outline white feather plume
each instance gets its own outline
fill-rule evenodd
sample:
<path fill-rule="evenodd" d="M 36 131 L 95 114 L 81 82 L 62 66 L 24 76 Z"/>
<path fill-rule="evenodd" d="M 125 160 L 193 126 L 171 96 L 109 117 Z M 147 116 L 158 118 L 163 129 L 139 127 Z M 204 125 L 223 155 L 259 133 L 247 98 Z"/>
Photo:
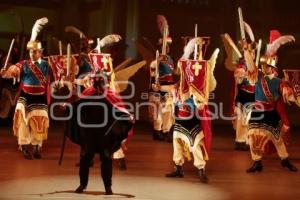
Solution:
<path fill-rule="evenodd" d="M 72 32 L 79 35 L 80 36 L 81 34 L 83 38 L 86 38 L 86 36 L 82 31 L 77 28 L 73 26 L 66 26 L 65 28 L 65 32 Z"/>
<path fill-rule="evenodd" d="M 101 48 L 107 45 L 118 42 L 122 39 L 120 35 L 116 34 L 112 34 L 108 35 L 101 39 L 99 44 L 96 45 L 98 46 L 94 49 L 98 49 L 99 45 L 100 45 Z"/>
<path fill-rule="evenodd" d="M 164 35 L 164 29 L 165 27 L 168 28 L 168 23 L 166 17 L 163 15 L 157 15 L 157 22 L 158 28 L 162 36 Z M 169 35 L 169 31 L 167 28 L 167 35 Z"/>
<path fill-rule="evenodd" d="M 252 42 L 255 42 L 255 38 L 252 30 L 249 24 L 247 24 L 244 20 L 244 26 L 245 30 L 247 33 L 249 37 Z"/>
<path fill-rule="evenodd" d="M 48 23 L 48 18 L 44 17 L 42 18 L 41 18 L 37 20 L 36 21 L 32 29 L 32 33 L 31 36 L 30 41 L 35 41 L 39 33 L 42 29 L 44 25 Z"/>
<path fill-rule="evenodd" d="M 267 45 L 266 51 L 266 55 L 268 56 L 272 56 L 276 54 L 278 49 L 283 45 L 289 42 L 295 42 L 295 40 L 294 36 L 290 35 L 285 35 L 283 36 L 282 36 L 277 39 L 270 44 Z"/>
<path fill-rule="evenodd" d="M 194 38 L 190 40 L 184 48 L 184 54 L 182 55 L 182 59 L 189 59 L 190 56 L 193 52 L 194 51 L 196 42 L 201 38 L 198 37 L 196 38 Z"/>

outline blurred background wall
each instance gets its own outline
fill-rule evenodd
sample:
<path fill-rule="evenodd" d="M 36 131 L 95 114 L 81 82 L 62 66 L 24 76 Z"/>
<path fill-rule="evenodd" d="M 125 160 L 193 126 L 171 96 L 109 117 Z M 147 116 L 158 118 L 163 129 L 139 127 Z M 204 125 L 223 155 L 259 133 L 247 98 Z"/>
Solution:
<path fill-rule="evenodd" d="M 296 0 L 207 0 L 46 0 L 0 0 L 0 49 L 7 51 L 12 37 L 19 38 L 19 47 L 22 48 L 22 40 L 27 41 L 30 36 L 32 27 L 36 19 L 46 16 L 49 18 L 49 23 L 39 38 L 45 43 L 45 55 L 58 54 L 57 40 L 79 44 L 78 36 L 71 33 L 65 33 L 64 28 L 68 25 L 73 25 L 81 30 L 90 38 L 103 37 L 108 34 L 113 33 L 121 34 L 123 40 L 114 47 L 114 65 L 118 64 L 128 57 L 132 57 L 138 61 L 143 59 L 136 48 L 135 43 L 145 37 L 156 49 L 158 40 L 161 36 L 157 28 L 156 19 L 157 14 L 165 15 L 168 21 L 173 42 L 171 48 L 171 54 L 176 61 L 181 56 L 183 48 L 182 36 L 192 36 L 194 32 L 194 25 L 198 23 L 198 31 L 200 36 L 211 36 L 211 42 L 206 55 L 207 59 L 216 47 L 221 49 L 215 71 L 218 86 L 211 100 L 223 106 L 222 113 L 229 116 L 229 103 L 230 83 L 229 74 L 223 64 L 226 56 L 220 34 L 228 32 L 236 42 L 239 38 L 239 29 L 237 11 L 238 6 L 242 7 L 245 21 L 251 26 L 256 38 L 262 38 L 265 45 L 268 41 L 270 29 L 277 29 L 283 34 L 291 34 L 295 36 L 297 42 L 285 46 L 279 50 L 279 63 L 280 69 L 287 68 L 300 68 L 300 3 Z M 143 102 L 141 95 L 148 90 L 149 78 L 147 67 L 137 73 L 132 79 L 136 83 L 136 92 L 134 98 L 130 99 L 131 102 Z M 300 125 L 300 110 L 294 106 L 287 106 L 292 125 Z M 147 109 L 142 106 L 140 120 L 147 120 Z M 214 120 L 214 124 L 230 124 L 230 121 Z M 28 54 L 25 50 L 24 57 Z"/>

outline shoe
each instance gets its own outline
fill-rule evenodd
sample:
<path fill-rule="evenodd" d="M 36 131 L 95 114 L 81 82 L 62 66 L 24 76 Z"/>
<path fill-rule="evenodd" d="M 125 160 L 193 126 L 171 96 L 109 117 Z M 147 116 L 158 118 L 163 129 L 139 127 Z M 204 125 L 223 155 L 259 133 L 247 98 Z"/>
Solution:
<path fill-rule="evenodd" d="M 172 178 L 177 177 L 182 178 L 184 177 L 183 168 L 182 166 L 177 165 L 176 164 L 174 168 L 175 170 L 173 172 L 166 174 L 166 177 L 170 177 Z"/>
<path fill-rule="evenodd" d="M 164 134 L 165 136 L 165 141 L 169 143 L 172 143 L 173 141 L 173 132 L 170 131 Z"/>
<path fill-rule="evenodd" d="M 86 185 L 81 185 L 81 183 L 75 191 L 77 193 L 81 193 L 86 189 Z"/>
<path fill-rule="evenodd" d="M 105 187 L 105 195 L 112 195 L 113 193 L 111 187 Z"/>
<path fill-rule="evenodd" d="M 40 147 L 37 145 L 33 145 L 33 149 L 32 154 L 33 152 L 33 157 L 36 159 L 41 159 Z"/>
<path fill-rule="evenodd" d="M 261 160 L 257 161 L 255 161 L 252 166 L 253 167 L 251 167 L 245 171 L 248 173 L 253 173 L 259 171 L 257 172 L 261 172 L 263 170 L 263 166 Z"/>
<path fill-rule="evenodd" d="M 282 167 L 287 168 L 287 169 L 292 172 L 296 172 L 299 170 L 292 164 L 291 163 L 287 158 L 285 160 L 284 158 L 281 162 Z"/>
<path fill-rule="evenodd" d="M 28 160 L 32 160 L 33 158 L 29 150 L 29 145 L 21 145 L 21 150 L 24 157 L 24 158 Z"/>
<path fill-rule="evenodd" d="M 116 159 L 118 160 L 118 165 L 120 170 L 123 171 L 127 170 L 126 162 L 125 158 Z"/>
<path fill-rule="evenodd" d="M 164 141 L 165 137 L 164 136 L 161 132 L 162 131 L 154 131 L 153 136 L 153 140 Z"/>
<path fill-rule="evenodd" d="M 203 183 L 207 183 L 208 181 L 208 179 L 205 173 L 205 170 L 204 169 L 200 169 L 198 172 L 199 177 L 201 182 Z"/>

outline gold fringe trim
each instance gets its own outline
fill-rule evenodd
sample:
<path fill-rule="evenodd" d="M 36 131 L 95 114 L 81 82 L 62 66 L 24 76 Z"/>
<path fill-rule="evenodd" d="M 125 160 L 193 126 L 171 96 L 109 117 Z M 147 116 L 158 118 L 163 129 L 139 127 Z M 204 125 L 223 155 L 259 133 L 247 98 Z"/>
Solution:
<path fill-rule="evenodd" d="M 257 155 L 262 155 L 264 152 L 264 147 L 267 142 L 269 139 L 268 134 L 269 136 L 268 131 L 267 131 L 260 129 L 252 129 L 248 131 L 248 137 L 252 142 L 252 148 L 251 148 L 253 153 Z"/>
<path fill-rule="evenodd" d="M 19 127 L 21 123 L 21 121 L 22 119 L 27 126 L 26 114 L 25 109 L 25 105 L 22 103 L 18 102 L 16 106 L 16 107 L 13 119 L 13 132 L 15 136 L 18 136 Z"/>
<path fill-rule="evenodd" d="M 18 137 L 19 130 L 20 124 L 23 122 L 20 120 L 23 120 L 26 126 L 30 126 L 32 133 L 37 140 L 46 140 L 48 135 L 49 121 L 48 115 L 47 111 L 43 110 L 36 110 L 30 111 L 26 116 L 25 112 L 25 108 L 24 104 L 20 103 L 18 103 L 16 107 L 16 110 L 14 115 L 13 124 L 13 131 L 14 135 Z"/>
<path fill-rule="evenodd" d="M 201 139 L 201 140 L 200 144 L 199 144 L 202 151 L 203 156 L 204 160 L 207 160 L 205 161 L 209 160 L 209 157 L 206 149 L 204 143 L 204 139 Z"/>
<path fill-rule="evenodd" d="M 182 91 L 182 86 L 184 83 L 184 71 L 183 73 L 181 62 L 179 61 L 177 65 L 177 67 L 180 71 L 181 77 L 180 76 L 179 88 L 179 92 L 181 100 L 184 101 L 191 97 L 192 95 L 196 98 L 198 102 L 205 103 L 205 104 L 208 102 L 209 98 L 209 92 L 213 90 L 214 89 L 216 85 L 216 80 L 214 85 L 214 78 L 210 69 L 208 62 L 207 61 L 206 68 L 204 84 L 204 89 L 203 93 L 199 92 L 199 90 L 193 86 L 192 85 L 188 86 L 188 91 L 186 92 Z"/>
<path fill-rule="evenodd" d="M 183 152 L 182 152 L 184 157 L 185 157 L 189 162 L 192 158 L 189 146 L 185 141 L 180 138 L 176 138 L 177 141 L 180 146 L 184 147 L 182 148 Z"/>
<path fill-rule="evenodd" d="M 28 122 L 29 126 L 30 124 L 31 131 L 34 137 L 38 140 L 45 140 L 48 138 L 48 134 L 49 122 L 48 113 L 44 110 L 32 110 L 34 111 L 29 112 L 27 116 Z"/>

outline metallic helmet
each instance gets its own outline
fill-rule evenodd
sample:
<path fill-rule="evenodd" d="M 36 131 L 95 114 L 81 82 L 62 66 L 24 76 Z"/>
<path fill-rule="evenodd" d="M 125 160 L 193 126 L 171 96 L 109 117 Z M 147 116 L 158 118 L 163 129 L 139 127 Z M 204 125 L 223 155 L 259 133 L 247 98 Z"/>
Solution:
<path fill-rule="evenodd" d="M 263 56 L 260 58 L 260 62 L 263 64 L 266 64 L 272 67 L 277 68 L 276 65 L 278 61 L 278 57 L 276 56 L 265 56 L 267 55 Z"/>
<path fill-rule="evenodd" d="M 29 41 L 27 44 L 27 48 L 28 50 L 32 49 L 37 50 L 42 50 L 42 45 L 40 41 L 36 40 L 34 41 Z"/>

